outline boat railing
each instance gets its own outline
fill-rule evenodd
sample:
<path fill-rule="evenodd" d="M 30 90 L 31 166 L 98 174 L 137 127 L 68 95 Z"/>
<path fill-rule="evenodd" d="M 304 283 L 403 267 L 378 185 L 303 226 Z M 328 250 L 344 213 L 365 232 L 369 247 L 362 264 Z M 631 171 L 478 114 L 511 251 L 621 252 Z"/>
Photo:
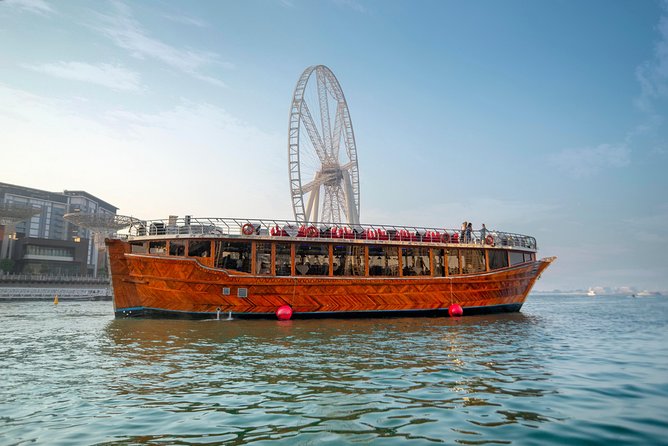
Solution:
<path fill-rule="evenodd" d="M 536 239 L 532 236 L 493 230 L 474 230 L 468 233 L 459 229 L 371 224 L 355 225 L 322 222 L 304 223 L 289 220 L 273 219 L 207 218 L 186 216 L 182 218 L 176 218 L 134 221 L 127 231 L 116 236 L 122 238 L 161 236 L 187 237 L 200 236 L 214 237 L 223 236 L 241 236 L 246 237 L 263 236 L 295 238 L 344 239 L 361 240 L 431 242 L 523 248 L 537 250 Z"/>

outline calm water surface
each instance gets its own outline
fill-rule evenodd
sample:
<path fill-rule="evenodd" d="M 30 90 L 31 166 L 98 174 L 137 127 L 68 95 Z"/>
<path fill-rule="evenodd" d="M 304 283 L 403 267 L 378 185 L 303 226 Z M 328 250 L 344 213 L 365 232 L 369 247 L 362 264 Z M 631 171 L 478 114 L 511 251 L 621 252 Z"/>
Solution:
<path fill-rule="evenodd" d="M 0 444 L 283 444 L 288 445 L 333 444 L 476 444 L 668 444 L 668 298 L 531 296 L 519 314 L 467 317 L 456 320 L 444 318 L 278 321 L 113 320 L 111 302 L 0 303 Z"/>

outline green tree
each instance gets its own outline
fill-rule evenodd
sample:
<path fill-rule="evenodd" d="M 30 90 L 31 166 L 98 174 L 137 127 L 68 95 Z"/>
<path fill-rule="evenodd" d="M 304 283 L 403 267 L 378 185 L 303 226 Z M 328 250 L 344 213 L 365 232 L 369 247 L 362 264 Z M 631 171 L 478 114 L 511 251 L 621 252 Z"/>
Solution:
<path fill-rule="evenodd" d="M 14 266 L 14 260 L 10 259 L 1 259 L 0 262 L 0 270 L 6 272 L 10 272 L 13 270 Z"/>

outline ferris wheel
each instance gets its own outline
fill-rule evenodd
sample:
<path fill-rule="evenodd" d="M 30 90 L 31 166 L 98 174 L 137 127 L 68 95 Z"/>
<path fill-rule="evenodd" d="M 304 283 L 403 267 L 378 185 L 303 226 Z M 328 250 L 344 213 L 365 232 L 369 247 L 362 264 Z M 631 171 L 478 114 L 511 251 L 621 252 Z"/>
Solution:
<path fill-rule="evenodd" d="M 360 199 L 359 173 L 355 140 L 349 110 L 342 90 L 338 81 L 330 69 L 323 65 L 308 67 L 302 74 L 295 87 L 290 114 L 288 147 L 291 196 L 295 219 L 302 223 L 326 222 L 359 225 Z"/>

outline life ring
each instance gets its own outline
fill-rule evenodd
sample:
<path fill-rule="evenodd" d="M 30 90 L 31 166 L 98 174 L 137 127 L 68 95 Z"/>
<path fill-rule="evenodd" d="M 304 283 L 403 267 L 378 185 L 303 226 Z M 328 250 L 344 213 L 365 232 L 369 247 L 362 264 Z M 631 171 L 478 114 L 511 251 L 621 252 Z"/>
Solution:
<path fill-rule="evenodd" d="M 368 230 L 367 228 L 366 235 L 367 239 L 375 239 L 377 238 L 377 234 L 375 230 L 376 229 L 370 228 Z"/>
<path fill-rule="evenodd" d="M 311 226 L 307 228 L 306 233 L 307 237 L 309 237 L 314 238 L 319 236 L 319 231 L 315 226 Z"/>
<path fill-rule="evenodd" d="M 250 235 L 254 233 L 255 232 L 255 228 L 254 227 L 251 223 L 247 223 L 243 225 L 242 229 L 242 233 L 245 235 Z"/>
<path fill-rule="evenodd" d="M 493 246 L 494 244 L 494 239 L 492 235 L 487 235 L 485 239 L 485 244 Z"/>
<path fill-rule="evenodd" d="M 443 243 L 449 243 L 450 241 L 450 236 L 447 232 L 442 235 L 441 239 Z"/>

